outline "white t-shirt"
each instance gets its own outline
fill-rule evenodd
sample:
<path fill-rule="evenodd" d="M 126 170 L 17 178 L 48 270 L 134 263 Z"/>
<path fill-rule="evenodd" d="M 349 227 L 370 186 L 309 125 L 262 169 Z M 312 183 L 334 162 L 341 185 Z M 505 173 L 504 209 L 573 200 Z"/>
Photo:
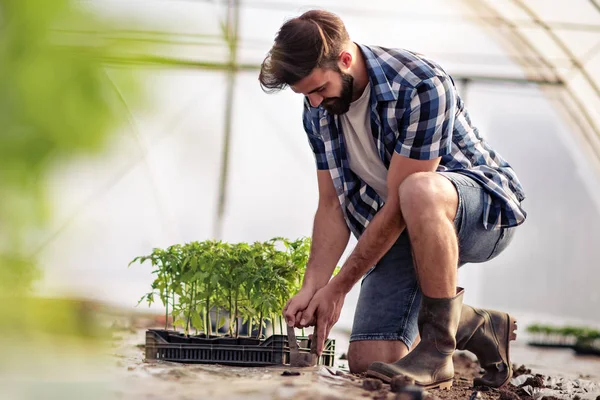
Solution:
<path fill-rule="evenodd" d="M 387 170 L 380 158 L 375 144 L 375 140 L 372 134 L 370 116 L 370 84 L 369 82 L 360 98 L 351 103 L 349 111 L 345 114 L 340 115 L 339 119 L 341 123 L 351 170 L 376 191 L 379 196 L 385 201 L 387 200 Z"/>

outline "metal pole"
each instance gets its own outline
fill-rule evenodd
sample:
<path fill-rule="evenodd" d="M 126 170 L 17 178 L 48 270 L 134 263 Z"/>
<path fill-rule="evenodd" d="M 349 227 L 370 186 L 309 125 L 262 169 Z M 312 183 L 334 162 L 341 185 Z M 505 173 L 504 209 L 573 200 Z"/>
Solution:
<path fill-rule="evenodd" d="M 224 141 L 221 162 L 219 186 L 217 209 L 217 213 L 213 230 L 213 238 L 219 241 L 222 237 L 225 210 L 227 202 L 227 189 L 230 149 L 234 94 L 235 83 L 237 71 L 238 26 L 239 22 L 239 0 L 228 0 L 226 32 L 224 32 L 229 48 L 229 64 L 227 70 L 227 81 L 225 105 L 224 137 Z"/>

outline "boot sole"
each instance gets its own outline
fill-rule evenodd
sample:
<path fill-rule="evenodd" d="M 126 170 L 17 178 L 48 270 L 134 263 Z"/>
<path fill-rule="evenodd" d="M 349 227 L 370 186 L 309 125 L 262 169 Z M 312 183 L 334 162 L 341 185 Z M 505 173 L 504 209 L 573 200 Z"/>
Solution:
<path fill-rule="evenodd" d="M 415 386 L 425 389 L 436 389 L 438 388 L 444 390 L 448 390 L 452 387 L 453 383 L 453 379 L 435 383 L 427 385 L 422 385 L 416 382 L 415 381 Z M 367 371 L 367 376 L 379 379 L 388 384 L 391 384 L 392 377 L 386 376 L 388 375 L 381 374 L 376 371 Z"/>

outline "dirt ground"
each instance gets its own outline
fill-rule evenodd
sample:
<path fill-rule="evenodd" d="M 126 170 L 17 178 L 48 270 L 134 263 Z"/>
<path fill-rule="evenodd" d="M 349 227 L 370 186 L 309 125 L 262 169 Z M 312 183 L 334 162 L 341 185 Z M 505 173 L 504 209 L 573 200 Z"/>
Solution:
<path fill-rule="evenodd" d="M 390 385 L 383 384 L 380 390 L 366 390 L 363 378 L 348 373 L 342 361 L 334 368 L 322 366 L 298 369 L 287 366 L 276 367 L 250 368 L 195 364 L 183 364 L 164 362 L 144 362 L 143 357 L 144 329 L 116 334 L 112 357 L 115 361 L 113 392 L 117 398 L 137 400 L 164 399 L 182 400 L 215 399 L 272 399 L 276 400 L 285 399 L 396 399 L 398 395 L 390 391 Z M 423 398 L 436 399 L 470 399 L 479 392 L 477 399 L 600 399 L 600 379 L 595 375 L 575 377 L 569 374 L 542 375 L 521 366 L 508 386 L 501 390 L 484 387 L 473 388 L 472 379 L 479 374 L 479 365 L 466 353 L 455 354 L 455 380 L 451 390 L 432 390 Z M 586 363 L 589 370 L 596 370 L 600 376 L 600 360 L 591 360 Z M 557 370 L 561 365 L 550 365 Z"/>

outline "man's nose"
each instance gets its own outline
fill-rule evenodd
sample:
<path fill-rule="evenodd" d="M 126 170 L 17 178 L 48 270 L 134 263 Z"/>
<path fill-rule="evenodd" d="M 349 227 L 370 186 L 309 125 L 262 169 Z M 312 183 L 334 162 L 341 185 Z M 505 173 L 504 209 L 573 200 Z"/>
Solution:
<path fill-rule="evenodd" d="M 309 100 L 312 107 L 317 107 L 322 103 L 323 99 L 323 97 L 318 94 L 314 93 L 309 95 L 308 96 Z"/>

